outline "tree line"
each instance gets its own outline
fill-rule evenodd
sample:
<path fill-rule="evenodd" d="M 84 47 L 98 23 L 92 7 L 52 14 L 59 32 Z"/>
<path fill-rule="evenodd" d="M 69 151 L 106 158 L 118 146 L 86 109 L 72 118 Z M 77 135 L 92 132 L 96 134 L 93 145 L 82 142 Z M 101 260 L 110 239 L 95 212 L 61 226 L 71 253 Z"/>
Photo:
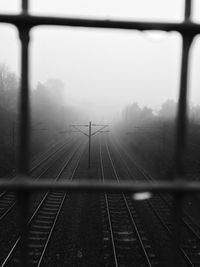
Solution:
<path fill-rule="evenodd" d="M 175 119 L 177 115 L 177 102 L 171 99 L 168 99 L 164 102 L 163 102 L 159 110 L 154 111 L 152 108 L 146 106 L 142 108 L 139 106 L 137 102 L 133 102 L 132 104 L 128 105 L 123 109 L 122 114 L 122 120 L 128 123 L 130 123 L 134 125 L 149 122 L 154 120 L 167 121 L 171 121 Z M 196 123 L 200 123 L 200 105 L 190 105 L 188 109 L 188 118 L 191 122 Z"/>
<path fill-rule="evenodd" d="M 84 119 L 84 114 L 67 102 L 67 95 L 64 83 L 58 79 L 49 79 L 43 83 L 39 82 L 34 89 L 30 90 L 31 123 L 31 156 L 35 155 L 36 153 L 61 139 L 66 137 L 68 126 L 71 123 L 81 121 Z M 13 73 L 6 65 L 2 64 L 0 66 L 0 119 L 1 123 L 0 140 L 0 147 L 1 151 L 0 158 L 0 176 L 4 175 L 12 170 L 16 166 L 17 160 L 18 142 L 19 120 L 19 116 L 18 111 L 19 107 L 20 85 L 20 80 L 15 73 Z"/>

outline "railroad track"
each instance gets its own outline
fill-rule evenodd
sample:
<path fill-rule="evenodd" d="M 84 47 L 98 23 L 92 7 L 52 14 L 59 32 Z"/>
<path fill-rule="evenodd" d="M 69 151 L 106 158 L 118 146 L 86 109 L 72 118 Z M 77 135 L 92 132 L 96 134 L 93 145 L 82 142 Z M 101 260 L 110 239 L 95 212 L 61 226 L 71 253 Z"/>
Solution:
<path fill-rule="evenodd" d="M 40 203 L 34 212 L 30 219 L 28 223 L 29 230 L 28 239 L 28 249 L 27 247 L 28 255 L 28 261 L 31 266 L 41 266 L 44 256 L 52 235 L 58 218 L 64 202 L 66 198 L 67 194 L 62 191 L 50 191 L 45 194 Z M 6 266 L 20 266 L 19 252 L 21 237 L 20 235 L 18 238 L 5 259 L 1 265 L 1 267 Z M 70 155 L 67 160 L 63 165 L 59 172 L 55 178 L 55 182 L 63 178 L 62 177 L 67 168 L 81 148 L 82 147 L 78 144 L 75 149 Z M 71 173 L 70 177 L 67 178 L 72 181 L 75 172 L 78 166 L 81 157 L 79 154 L 76 164 Z"/>
<path fill-rule="evenodd" d="M 34 156 L 32 162 L 33 160 L 33 165 L 37 164 L 37 162 L 39 162 L 43 159 L 45 159 L 48 155 L 53 153 L 67 143 L 71 142 L 72 140 L 72 138 L 71 137 L 67 137 L 66 139 L 60 142 L 53 143 L 49 145 L 49 148 L 42 152 Z"/>
<path fill-rule="evenodd" d="M 122 194 L 112 194 L 104 193 L 104 201 L 102 198 L 102 205 L 106 211 L 104 214 L 104 234 L 103 238 L 104 242 L 104 259 L 106 263 L 105 266 L 139 266 L 144 267 L 161 266 L 158 259 L 153 251 L 150 241 L 146 235 L 139 217 L 136 212 L 133 205 L 129 201 L 126 195 Z M 111 177 L 114 181 L 120 182 L 118 174 L 110 154 L 108 147 L 106 145 L 106 150 L 103 154 L 101 145 L 100 148 L 100 155 L 101 173 L 103 182 L 107 179 Z M 109 161 L 109 167 L 107 166 Z"/>
<path fill-rule="evenodd" d="M 40 170 L 40 174 L 35 176 L 33 179 L 36 180 L 40 179 L 51 167 L 51 165 L 49 161 L 49 160 L 53 160 L 54 161 L 58 160 L 61 155 L 60 154 L 64 151 L 65 154 L 66 147 L 69 143 L 70 142 L 66 142 L 60 146 L 60 145 L 55 149 L 54 150 L 44 154 L 41 156 L 40 161 L 34 162 L 32 167 L 30 171 L 30 175 L 34 176 L 34 172 L 38 171 L 39 168 L 43 165 L 47 164 L 44 169 Z M 1 192 L 0 195 L 0 221 L 5 218 L 6 215 L 13 209 L 17 202 L 15 192 L 4 190 L 6 191 Z M 15 177 L 12 178 L 12 180 L 17 179 L 16 175 Z"/>
<path fill-rule="evenodd" d="M 71 141 L 71 138 L 68 137 L 67 140 L 60 142 L 54 143 L 56 144 L 51 144 L 49 148 L 46 150 L 34 156 L 31 160 L 31 166 L 30 173 L 37 169 L 48 159 L 52 157 L 53 157 L 53 155 L 57 153 L 59 149 L 62 149 L 63 147 L 64 146 Z M 4 177 L 4 178 L 8 179 L 12 179 L 16 178 L 17 172 L 17 170 L 15 169 L 13 169 L 12 174 L 8 176 Z"/>
<path fill-rule="evenodd" d="M 48 160 L 58 153 L 58 152 L 62 151 L 65 146 L 71 142 L 73 142 L 74 141 L 70 138 L 64 142 L 55 144 L 51 146 L 51 147 L 41 154 L 34 159 L 32 164 L 31 165 L 30 173 L 37 169 Z"/>
<path fill-rule="evenodd" d="M 185 211 L 183 211 L 183 215 L 181 219 L 182 226 L 181 224 L 183 234 L 181 242 L 179 249 L 187 266 L 195 267 L 199 267 L 200 261 L 200 227 L 197 221 L 189 214 Z M 172 198 L 169 194 L 164 197 L 159 194 L 155 194 L 151 199 L 145 201 L 145 202 L 153 212 L 158 221 L 163 227 L 168 235 L 173 241 L 173 232 L 172 209 Z M 125 151 L 120 146 L 120 153 L 118 148 L 117 148 L 115 143 L 115 150 L 118 151 L 118 156 L 123 165 L 127 171 L 132 180 L 138 180 L 138 179 L 149 182 L 153 182 L 153 178 L 149 175 L 147 175 L 145 171 L 139 167 L 137 165 L 133 159 L 127 151 Z M 132 163 L 131 166 L 127 164 L 128 161 Z"/>

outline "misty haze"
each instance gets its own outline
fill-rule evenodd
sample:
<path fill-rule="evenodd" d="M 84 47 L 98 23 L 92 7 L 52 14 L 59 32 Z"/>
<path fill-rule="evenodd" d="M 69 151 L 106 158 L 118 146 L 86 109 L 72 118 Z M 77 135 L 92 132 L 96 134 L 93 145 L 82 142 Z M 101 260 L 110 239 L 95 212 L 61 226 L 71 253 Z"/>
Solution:
<path fill-rule="evenodd" d="M 199 181 L 200 167 L 200 51 L 199 47 L 200 19 L 200 2 L 196 0 L 126 0 L 79 1 L 31 0 L 14 1 L 0 0 L 0 120 L 1 124 L 0 139 L 0 266 L 45 267 L 78 266 L 105 267 L 195 267 L 200 266 L 200 232 L 199 197 L 200 185 Z"/>

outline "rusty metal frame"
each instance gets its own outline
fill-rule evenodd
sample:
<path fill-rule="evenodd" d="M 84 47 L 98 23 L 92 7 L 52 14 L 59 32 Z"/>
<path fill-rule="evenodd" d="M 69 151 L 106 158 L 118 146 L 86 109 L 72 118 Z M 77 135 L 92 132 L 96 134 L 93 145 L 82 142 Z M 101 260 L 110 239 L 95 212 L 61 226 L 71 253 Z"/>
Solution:
<path fill-rule="evenodd" d="M 47 190 L 58 190 L 62 188 L 64 190 L 81 192 L 85 191 L 90 192 L 100 192 L 104 191 L 111 192 L 122 191 L 131 193 L 148 191 L 155 192 L 171 192 L 174 196 L 174 235 L 176 238 L 174 254 L 174 266 L 180 266 L 180 263 L 176 248 L 179 244 L 181 234 L 180 221 L 179 223 L 181 213 L 183 196 L 187 193 L 192 192 L 200 192 L 200 182 L 188 182 L 184 181 L 184 176 L 183 159 L 185 150 L 187 123 L 187 102 L 188 66 L 190 47 L 195 36 L 200 33 L 200 25 L 190 21 L 192 0 L 185 0 L 185 10 L 184 21 L 181 23 L 168 23 L 148 22 L 92 19 L 51 17 L 33 16 L 28 14 L 29 0 L 21 0 L 22 13 L 18 15 L 8 15 L 0 14 L 0 23 L 9 23 L 14 25 L 18 28 L 21 45 L 21 81 L 20 104 L 20 128 L 19 141 L 20 145 L 19 158 L 19 177 L 18 181 L 12 183 L 6 180 L 0 180 L 0 188 L 13 190 L 17 191 L 17 195 L 20 203 L 21 220 L 20 227 L 21 225 L 22 245 L 21 250 L 22 266 L 27 267 L 28 265 L 26 249 L 27 245 L 27 236 L 28 232 L 27 223 L 28 219 L 29 197 L 30 191 Z M 32 28 L 39 25 L 80 27 L 112 29 L 133 30 L 145 31 L 148 30 L 175 31 L 180 33 L 182 37 L 182 57 L 180 83 L 180 88 L 178 106 L 176 139 L 175 156 L 175 160 L 176 174 L 174 180 L 170 182 L 140 183 L 129 183 L 115 184 L 105 182 L 103 185 L 98 183 L 91 183 L 91 181 L 85 181 L 78 183 L 57 182 L 57 183 L 40 181 L 36 183 L 29 181 L 28 177 L 29 163 L 29 137 L 30 133 L 29 96 L 29 33 Z"/>

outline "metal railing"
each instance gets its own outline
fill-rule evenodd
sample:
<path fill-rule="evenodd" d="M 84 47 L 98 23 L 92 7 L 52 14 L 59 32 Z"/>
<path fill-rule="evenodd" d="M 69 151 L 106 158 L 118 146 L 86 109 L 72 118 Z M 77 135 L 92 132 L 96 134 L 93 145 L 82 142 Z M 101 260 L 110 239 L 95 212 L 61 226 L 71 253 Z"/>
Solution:
<path fill-rule="evenodd" d="M 3 189 L 15 190 L 20 204 L 21 221 L 20 225 L 22 239 L 21 252 L 22 266 L 27 267 L 28 265 L 26 249 L 27 247 L 28 223 L 29 193 L 32 191 L 51 190 L 61 190 L 83 192 L 83 191 L 92 192 L 112 192 L 121 191 L 130 193 L 147 191 L 152 192 L 169 192 L 173 194 L 174 200 L 174 236 L 176 241 L 173 245 L 177 248 L 179 246 L 181 231 L 180 222 L 183 198 L 186 193 L 193 192 L 200 192 L 200 182 L 188 182 L 184 181 L 183 159 L 185 151 L 185 144 L 187 125 L 187 100 L 188 64 L 190 48 L 193 40 L 196 35 L 200 33 L 200 25 L 190 21 L 192 0 L 185 0 L 185 12 L 184 21 L 180 23 L 169 23 L 147 22 L 129 21 L 109 20 L 89 19 L 34 16 L 28 14 L 28 0 L 22 0 L 22 13 L 18 15 L 8 15 L 0 14 L 0 23 L 10 23 L 16 26 L 18 30 L 21 43 L 21 80 L 20 103 L 20 143 L 19 160 L 18 164 L 19 168 L 19 179 L 12 182 L 2 179 L 0 181 L 0 188 Z M 92 183 L 87 181 L 78 183 L 41 181 L 36 183 L 32 182 L 28 179 L 29 161 L 29 137 L 30 133 L 29 76 L 29 33 L 32 28 L 39 25 L 50 25 L 95 28 L 135 30 L 145 31 L 148 30 L 175 31 L 180 33 L 182 37 L 182 60 L 181 65 L 180 88 L 178 106 L 176 139 L 175 156 L 175 174 L 174 179 L 170 182 L 156 182 L 151 184 L 135 182 L 136 183 L 121 183 L 119 184 L 107 182 L 103 184 L 96 182 Z M 178 249 L 174 249 L 174 266 L 181 266 L 178 253 Z"/>

